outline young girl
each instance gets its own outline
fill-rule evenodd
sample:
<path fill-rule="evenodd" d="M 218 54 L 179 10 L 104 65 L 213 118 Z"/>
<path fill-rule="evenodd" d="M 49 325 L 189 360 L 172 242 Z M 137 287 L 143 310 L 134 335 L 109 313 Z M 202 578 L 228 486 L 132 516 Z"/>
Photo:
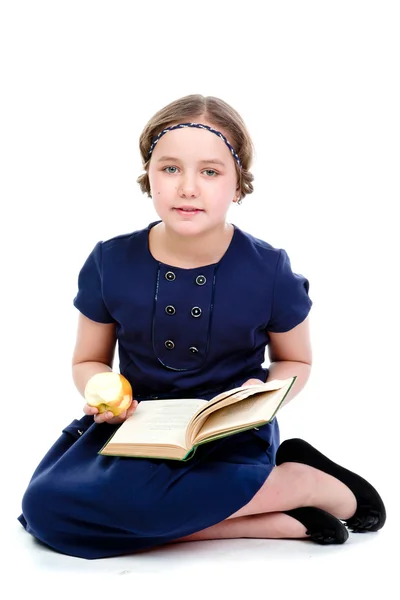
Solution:
<path fill-rule="evenodd" d="M 151 197 L 160 219 L 144 229 L 97 243 L 81 268 L 74 305 L 79 311 L 78 333 L 73 358 L 73 379 L 83 397 L 86 384 L 94 374 L 111 370 L 117 340 L 119 351 L 119 370 L 131 383 L 135 399 L 130 408 L 118 417 L 84 405 L 85 416 L 69 424 L 38 466 L 25 493 L 19 520 L 29 533 L 59 552 L 83 558 L 101 558 L 136 552 L 171 542 L 223 538 L 305 538 L 322 544 L 343 543 L 348 537 L 348 528 L 356 532 L 377 531 L 385 524 L 385 509 L 379 494 L 367 481 L 338 465 L 299 438 L 280 443 L 277 419 L 257 430 L 247 431 L 200 446 L 189 462 L 100 456 L 98 452 L 123 420 L 134 414 L 137 404 L 153 398 L 201 397 L 207 400 L 224 390 L 297 375 L 297 379 L 286 401 L 298 394 L 306 384 L 312 363 L 308 316 L 311 306 L 308 280 L 293 272 L 286 252 L 248 234 L 225 220 L 229 207 L 252 192 L 252 143 L 243 121 L 236 111 L 220 99 L 193 95 L 175 101 L 158 112 L 145 127 L 139 142 L 145 172 L 138 180 L 142 191 Z M 271 365 L 262 369 L 267 345 Z"/>

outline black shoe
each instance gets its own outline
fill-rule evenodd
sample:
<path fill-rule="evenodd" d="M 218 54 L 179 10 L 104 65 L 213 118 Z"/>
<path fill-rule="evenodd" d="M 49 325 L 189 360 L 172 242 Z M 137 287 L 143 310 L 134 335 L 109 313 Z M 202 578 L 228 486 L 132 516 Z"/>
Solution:
<path fill-rule="evenodd" d="M 349 535 L 348 531 L 341 521 L 326 511 L 313 507 L 300 507 L 283 513 L 301 522 L 307 529 L 306 534 L 315 542 L 322 545 L 335 544 L 343 544 L 348 539 Z"/>
<path fill-rule="evenodd" d="M 313 467 L 333 476 L 342 482 L 352 491 L 356 498 L 357 502 L 357 509 L 354 515 L 345 521 L 347 527 L 356 533 L 369 532 L 377 531 L 382 528 L 386 520 L 386 512 L 384 504 L 380 496 L 373 486 L 360 476 L 340 466 L 329 459 L 316 449 L 303 440 L 295 438 L 284 441 L 278 449 L 276 456 L 276 464 L 279 465 L 286 462 L 295 462 L 305 464 Z"/>

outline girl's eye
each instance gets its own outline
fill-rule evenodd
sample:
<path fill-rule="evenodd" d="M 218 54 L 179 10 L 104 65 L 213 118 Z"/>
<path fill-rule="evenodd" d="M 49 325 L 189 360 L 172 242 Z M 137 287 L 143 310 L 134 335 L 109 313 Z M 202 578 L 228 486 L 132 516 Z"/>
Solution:
<path fill-rule="evenodd" d="M 178 172 L 178 168 L 174 166 L 167 166 L 163 168 L 163 171 L 170 174 L 175 174 Z M 215 170 L 211 169 L 207 169 L 203 171 L 207 176 L 211 177 L 215 177 L 217 174 L 217 172 Z"/>

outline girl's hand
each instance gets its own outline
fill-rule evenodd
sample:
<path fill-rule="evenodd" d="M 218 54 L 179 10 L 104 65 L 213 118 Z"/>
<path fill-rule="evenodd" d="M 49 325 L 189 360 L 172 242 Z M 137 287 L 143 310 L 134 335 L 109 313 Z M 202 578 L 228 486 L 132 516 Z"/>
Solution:
<path fill-rule="evenodd" d="M 260 384 L 264 385 L 264 383 L 266 383 L 261 380 L 254 378 L 252 378 L 243 383 L 241 387 L 255 385 L 260 385 Z"/>
<path fill-rule="evenodd" d="M 119 424 L 126 420 L 129 417 L 136 411 L 138 404 L 137 400 L 133 400 L 129 408 L 121 413 L 121 414 L 115 417 L 110 410 L 100 414 L 98 408 L 90 406 L 87 404 L 85 404 L 83 410 L 86 415 L 94 415 L 94 421 L 99 424 L 106 422 L 110 424 Z"/>

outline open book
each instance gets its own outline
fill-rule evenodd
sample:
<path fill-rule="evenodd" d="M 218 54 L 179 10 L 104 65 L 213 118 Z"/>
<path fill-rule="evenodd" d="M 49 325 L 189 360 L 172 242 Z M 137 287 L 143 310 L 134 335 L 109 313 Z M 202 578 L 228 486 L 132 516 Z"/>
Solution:
<path fill-rule="evenodd" d="M 125 421 L 121 425 L 98 453 L 104 455 L 187 460 L 193 455 L 197 446 L 210 441 L 264 425 L 273 419 L 295 381 L 296 377 L 284 380 L 273 380 L 263 384 L 236 388 L 223 392 L 209 401 L 200 399 L 178 399 L 148 400 L 140 402 L 134 414 Z"/>

